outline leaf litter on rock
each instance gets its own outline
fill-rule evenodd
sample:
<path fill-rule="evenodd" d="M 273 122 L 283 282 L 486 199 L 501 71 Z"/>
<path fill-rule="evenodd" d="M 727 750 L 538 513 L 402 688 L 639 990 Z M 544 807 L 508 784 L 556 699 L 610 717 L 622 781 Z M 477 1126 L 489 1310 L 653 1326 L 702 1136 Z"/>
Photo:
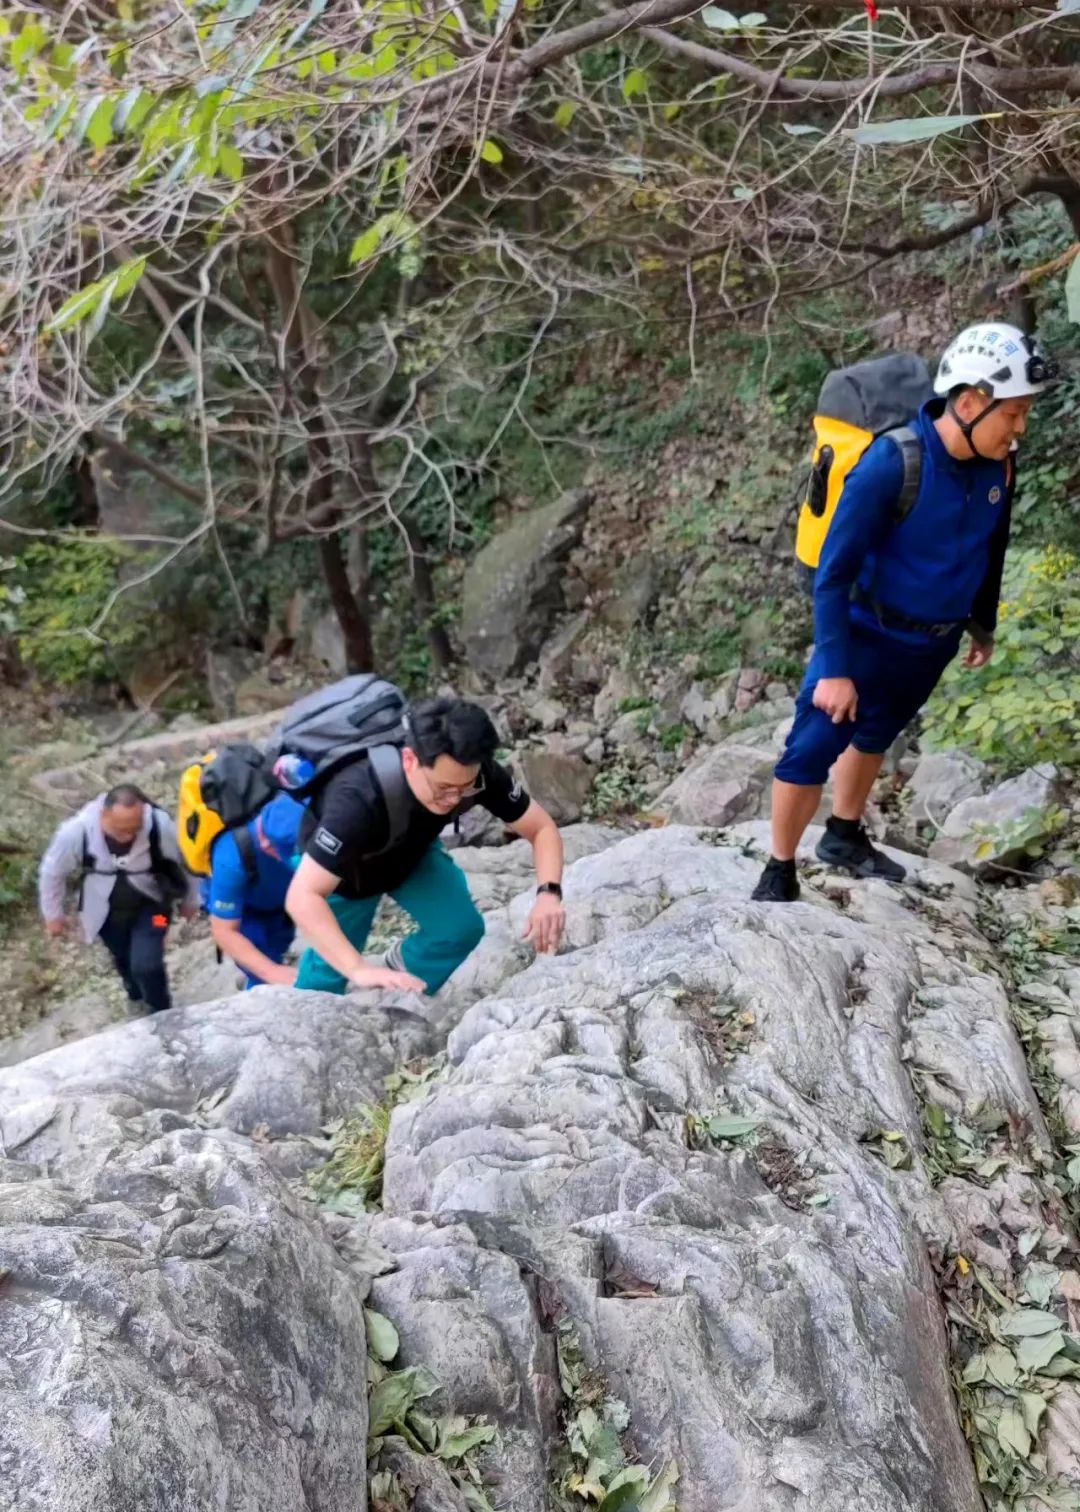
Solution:
<path fill-rule="evenodd" d="M 372 1512 L 396 1512 L 413 1504 L 396 1474 L 378 1464 L 384 1441 L 390 1437 L 401 1440 L 413 1453 L 438 1459 L 472 1512 L 495 1512 L 482 1484 L 480 1469 L 475 1460 L 476 1453 L 498 1442 L 497 1430 L 492 1424 L 453 1413 L 434 1418 L 422 1406 L 440 1390 L 439 1380 L 423 1365 L 411 1365 L 395 1371 L 388 1368 L 397 1355 L 400 1345 L 398 1332 L 391 1319 L 371 1309 L 364 1309 L 368 1342 L 369 1486 Z"/>

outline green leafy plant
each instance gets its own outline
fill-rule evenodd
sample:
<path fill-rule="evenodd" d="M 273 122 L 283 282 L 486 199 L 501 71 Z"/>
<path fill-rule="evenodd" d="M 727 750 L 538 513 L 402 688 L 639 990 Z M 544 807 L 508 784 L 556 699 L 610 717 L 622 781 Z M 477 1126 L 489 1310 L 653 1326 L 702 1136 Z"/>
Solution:
<path fill-rule="evenodd" d="M 1007 1123 L 1006 1115 L 999 1110 L 982 1109 L 968 1121 L 951 1116 L 939 1104 L 927 1101 L 923 1108 L 923 1124 L 925 1139 L 924 1163 L 932 1184 L 936 1186 L 946 1179 L 957 1175 L 988 1182 L 1010 1163 L 1006 1155 L 988 1153 L 988 1142 L 992 1134 Z"/>
<path fill-rule="evenodd" d="M 637 765 L 632 756 L 625 752 L 619 752 L 611 762 L 601 769 L 595 780 L 586 805 L 586 816 L 595 819 L 630 813 L 639 809 L 643 800 L 643 791 Z"/>
<path fill-rule="evenodd" d="M 387 1096 L 379 1103 L 362 1107 L 354 1116 L 333 1121 L 324 1129 L 331 1142 L 331 1156 L 324 1166 L 309 1174 L 308 1185 L 313 1196 L 325 1206 L 335 1211 L 354 1213 L 378 1206 L 381 1201 L 386 1142 L 394 1108 L 421 1095 L 443 1066 L 440 1059 L 405 1066 L 383 1079 Z"/>
<path fill-rule="evenodd" d="M 64 686 L 107 677 L 116 670 L 110 652 L 119 642 L 133 643 L 145 627 L 126 615 L 125 623 L 108 626 L 115 638 L 90 630 L 105 609 L 120 580 L 120 571 L 132 558 L 131 548 L 112 540 L 87 537 L 29 546 L 19 559 L 15 584 L 22 598 L 15 612 L 17 644 L 24 661 L 45 680 Z"/>
<path fill-rule="evenodd" d="M 988 667 L 974 675 L 954 661 L 930 703 L 927 741 L 938 748 L 960 745 L 983 758 L 1016 770 L 1047 759 L 1067 764 L 1080 758 L 1080 559 L 1060 547 L 1051 546 L 1036 554 L 1023 554 L 1010 571 L 999 620 L 994 657 Z"/>
<path fill-rule="evenodd" d="M 673 1489 L 679 1478 L 678 1466 L 672 1461 L 656 1475 L 636 1460 L 625 1438 L 631 1420 L 626 1403 L 612 1396 L 603 1375 L 585 1361 L 578 1332 L 566 1316 L 557 1323 L 556 1338 L 560 1382 L 564 1395 L 564 1441 L 553 1458 L 552 1512 L 577 1512 L 587 1507 L 597 1512 L 677 1512 Z"/>
<path fill-rule="evenodd" d="M 1058 805 L 1046 810 L 1033 806 L 1010 821 L 994 824 L 987 821 L 972 821 L 970 828 L 971 834 L 982 837 L 974 852 L 976 860 L 984 860 L 996 854 L 1019 851 L 1032 858 L 1040 858 L 1045 852 L 1047 841 L 1065 830 L 1069 823 L 1069 814 Z"/>
<path fill-rule="evenodd" d="M 677 751 L 681 748 L 689 733 L 689 729 L 685 724 L 677 723 L 666 727 L 661 731 L 660 744 L 665 751 Z"/>
<path fill-rule="evenodd" d="M 422 1405 L 438 1392 L 440 1383 L 430 1370 L 421 1365 L 390 1369 L 400 1349 L 399 1333 L 390 1318 L 366 1308 L 365 1321 L 368 1342 L 369 1488 L 373 1512 L 402 1512 L 413 1504 L 396 1472 L 380 1466 L 380 1457 L 387 1439 L 401 1439 L 413 1453 L 440 1461 L 471 1512 L 495 1512 L 484 1488 L 477 1452 L 497 1442 L 497 1430 L 490 1424 L 458 1414 L 429 1415 Z"/>
<path fill-rule="evenodd" d="M 756 1142 L 759 1130 L 763 1127 L 762 1120 L 730 1113 L 724 1109 L 712 1115 L 689 1114 L 686 1121 L 687 1140 L 692 1148 L 702 1148 L 711 1143 L 727 1146 L 748 1145 L 752 1147 Z"/>

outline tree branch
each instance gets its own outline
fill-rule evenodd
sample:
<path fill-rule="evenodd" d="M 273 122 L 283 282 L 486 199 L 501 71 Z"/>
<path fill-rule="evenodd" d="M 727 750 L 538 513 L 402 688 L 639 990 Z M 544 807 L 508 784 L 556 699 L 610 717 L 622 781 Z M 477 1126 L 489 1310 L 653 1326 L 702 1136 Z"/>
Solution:
<path fill-rule="evenodd" d="M 892 11 L 939 11 L 946 10 L 975 12 L 980 14 L 1025 12 L 1039 12 L 1049 17 L 1053 12 L 1048 0 L 882 0 L 879 9 L 883 14 Z M 798 0 L 800 9 L 863 9 L 866 0 Z"/>
<path fill-rule="evenodd" d="M 934 85 L 954 85 L 962 75 L 992 92 L 1014 94 L 1053 92 L 1072 97 L 1080 93 L 1080 66 L 1005 68 L 958 62 L 929 64 L 909 72 L 844 80 L 811 80 L 785 77 L 761 68 L 740 57 L 674 35 L 656 26 L 642 25 L 639 34 L 673 54 L 746 82 L 777 100 L 850 102 L 872 91 L 875 98 L 893 98 L 909 95 Z"/>
<path fill-rule="evenodd" d="M 945 227 L 923 233 L 912 233 L 887 243 L 862 240 L 832 243 L 809 232 L 793 231 L 788 233 L 788 239 L 803 244 L 818 244 L 835 253 L 871 255 L 880 262 L 909 253 L 935 250 L 987 223 L 1033 194 L 1046 193 L 1062 197 L 1076 190 L 1075 182 L 1066 178 L 1060 179 L 1033 175 L 1017 184 L 1009 195 L 988 200 L 976 209 Z"/>
<path fill-rule="evenodd" d="M 707 0 L 642 0 L 642 2 L 605 13 L 579 25 L 547 37 L 521 53 L 504 69 L 504 78 L 509 82 L 517 84 L 570 56 L 627 32 L 638 30 L 647 25 L 660 25 L 697 14 Z"/>
<path fill-rule="evenodd" d="M 133 449 L 105 430 L 95 427 L 88 432 L 94 441 L 125 461 L 133 468 L 147 473 L 168 488 L 201 507 L 206 505 L 203 490 L 190 484 L 169 469 Z"/>

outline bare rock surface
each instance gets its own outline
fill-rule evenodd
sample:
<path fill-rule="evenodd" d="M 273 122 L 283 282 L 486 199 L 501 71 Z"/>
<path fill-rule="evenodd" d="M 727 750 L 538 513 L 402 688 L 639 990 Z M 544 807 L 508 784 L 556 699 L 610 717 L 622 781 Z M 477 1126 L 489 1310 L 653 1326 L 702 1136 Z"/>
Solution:
<path fill-rule="evenodd" d="M 437 999 L 334 997 L 271 988 L 121 1026 L 0 1072 L 0 1409 L 0 1508 L 160 1512 L 365 1512 L 364 1302 L 394 1320 L 404 1365 L 426 1365 L 439 1384 L 431 1409 L 484 1420 L 499 1431 L 482 1456 L 488 1498 L 503 1512 L 546 1512 L 564 1405 L 555 1338 L 571 1326 L 585 1360 L 629 1411 L 628 1439 L 642 1465 L 676 1465 L 678 1512 L 969 1512 L 983 1506 L 957 1410 L 933 1255 L 967 1253 L 1000 1280 L 1010 1226 L 1033 1199 L 1010 1169 L 978 1182 L 931 1179 L 924 1108 L 957 1118 L 991 1107 L 1041 1149 L 1050 1142 L 969 877 L 912 857 L 903 889 L 815 875 L 797 906 L 750 904 L 766 828 L 758 821 L 723 832 L 676 825 L 623 837 L 595 825 L 568 831 L 568 942 L 559 957 L 533 960 L 519 938 L 532 897 L 527 846 L 459 851 L 487 917 L 487 939 Z M 319 1156 L 324 1124 L 378 1097 L 391 1069 L 446 1046 L 446 1065 L 390 1121 L 381 1212 L 323 1217 L 296 1182 Z M 390 1439 L 382 1462 L 412 1477 L 418 1505 L 442 1512 L 466 1505 L 443 1468 Z M 1062 1380 L 1040 1446 L 1069 1479 L 1075 1388 Z M 880 1152 L 886 1134 L 910 1154 L 895 1170 Z M 1065 978 L 1053 1007 L 1064 1019 L 1073 1004 Z"/>

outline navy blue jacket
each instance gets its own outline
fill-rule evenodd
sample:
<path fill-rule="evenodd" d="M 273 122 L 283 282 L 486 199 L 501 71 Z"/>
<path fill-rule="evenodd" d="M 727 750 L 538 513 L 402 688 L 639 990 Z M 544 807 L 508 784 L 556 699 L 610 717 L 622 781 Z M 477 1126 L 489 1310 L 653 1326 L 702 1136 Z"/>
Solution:
<path fill-rule="evenodd" d="M 856 583 L 873 600 L 903 616 L 929 624 L 968 622 L 978 638 L 989 639 L 995 628 L 1010 517 L 1005 463 L 979 460 L 957 461 L 948 453 L 933 424 L 943 411 L 945 401 L 937 400 L 925 405 L 912 424 L 923 444 L 921 484 L 915 504 L 904 521 L 897 524 L 895 514 L 903 476 L 902 456 L 894 443 L 882 437 L 872 443 L 847 478 L 823 547 L 814 590 L 815 634 L 826 677 L 849 676 L 848 638 L 851 624 L 879 625 L 873 609 L 850 598 Z M 908 646 L 942 644 L 924 632 L 889 628 L 887 632 Z"/>

